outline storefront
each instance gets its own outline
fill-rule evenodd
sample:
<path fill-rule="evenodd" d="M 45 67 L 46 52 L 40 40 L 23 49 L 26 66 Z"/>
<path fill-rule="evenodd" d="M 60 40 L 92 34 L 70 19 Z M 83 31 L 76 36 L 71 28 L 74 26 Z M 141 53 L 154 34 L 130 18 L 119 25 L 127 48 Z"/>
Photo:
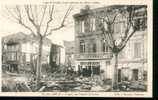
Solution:
<path fill-rule="evenodd" d="M 13 72 L 19 72 L 18 63 L 13 61 L 9 61 L 7 65 L 8 65 L 7 70 L 7 71 L 15 73 Z"/>
<path fill-rule="evenodd" d="M 118 69 L 118 82 L 125 81 L 134 81 L 147 80 L 147 76 L 146 78 L 147 74 L 147 71 L 145 69 L 146 66 L 140 63 L 131 63 L 129 64 L 120 64 L 119 68 Z"/>
<path fill-rule="evenodd" d="M 80 62 L 80 64 L 78 66 L 78 74 L 83 76 L 88 77 L 95 75 L 99 75 L 100 73 L 100 63 L 98 62 Z"/>

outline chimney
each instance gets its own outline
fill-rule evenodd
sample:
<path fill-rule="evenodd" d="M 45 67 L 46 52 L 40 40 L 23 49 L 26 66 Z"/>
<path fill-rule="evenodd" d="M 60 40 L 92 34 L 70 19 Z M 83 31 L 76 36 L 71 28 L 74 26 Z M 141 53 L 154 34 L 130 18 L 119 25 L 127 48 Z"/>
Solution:
<path fill-rule="evenodd" d="M 87 14 L 89 12 L 90 8 L 90 7 L 91 6 L 87 5 L 83 8 L 85 9 L 81 9 L 80 12 L 82 14 Z"/>

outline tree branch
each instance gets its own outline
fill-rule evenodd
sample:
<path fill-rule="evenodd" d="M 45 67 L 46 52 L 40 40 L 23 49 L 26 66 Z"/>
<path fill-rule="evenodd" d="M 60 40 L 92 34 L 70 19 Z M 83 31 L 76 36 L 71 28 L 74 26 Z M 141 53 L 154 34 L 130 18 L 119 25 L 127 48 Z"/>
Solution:
<path fill-rule="evenodd" d="M 104 40 L 105 40 L 111 50 L 112 50 L 113 47 L 108 43 L 107 39 L 105 34 L 103 32 L 103 34 L 105 38 Z"/>
<path fill-rule="evenodd" d="M 113 19 L 110 23 L 111 24 L 113 24 L 115 22 L 116 18 L 118 15 L 119 14 L 116 14 Z"/>
<path fill-rule="evenodd" d="M 52 29 L 51 30 L 49 33 L 44 35 L 44 37 L 52 34 L 52 32 L 60 29 L 64 27 L 66 25 L 61 24 L 60 26 Z"/>
<path fill-rule="evenodd" d="M 52 21 L 53 20 L 52 15 L 53 17 L 54 6 L 53 4 L 52 8 L 49 9 L 49 19 L 46 25 L 46 29 L 45 30 L 44 35 L 45 37 L 48 30 L 49 26 L 49 25 Z"/>
<path fill-rule="evenodd" d="M 43 11 L 42 17 L 40 23 L 39 27 L 40 25 L 41 27 L 44 17 L 45 17 L 45 13 L 47 8 L 47 6 L 44 6 Z"/>
<path fill-rule="evenodd" d="M 107 35 L 109 39 L 108 39 L 110 43 L 111 41 L 112 45 L 112 47 L 108 42 L 109 47 L 112 49 L 114 45 L 113 42 L 113 41 L 110 37 L 108 31 L 106 31 L 104 26 L 102 22 L 101 29 L 103 34 L 106 39 L 105 40 L 107 39 Z"/>
<path fill-rule="evenodd" d="M 129 40 L 134 34 L 136 32 L 135 28 L 130 35 L 123 41 L 122 42 L 121 46 L 119 47 L 120 51 L 124 48 Z"/>
<path fill-rule="evenodd" d="M 21 21 L 21 22 L 18 23 L 20 24 L 26 28 L 27 29 L 31 31 L 31 34 L 33 34 L 33 36 L 36 36 L 33 30 L 28 26 Z"/>
<path fill-rule="evenodd" d="M 105 18 L 104 22 L 105 21 L 108 23 L 110 23 L 110 20 L 108 15 L 106 13 L 105 16 L 104 20 Z M 107 19 L 108 20 L 105 19 L 106 17 Z"/>
<path fill-rule="evenodd" d="M 59 30 L 60 29 L 64 27 L 65 26 L 64 23 L 66 19 L 70 13 L 72 9 L 72 5 L 71 7 L 70 5 L 65 15 L 64 16 L 60 26 L 55 28 L 51 29 L 49 33 L 44 35 L 45 36 L 51 35 L 53 31 Z"/>
<path fill-rule="evenodd" d="M 33 36 L 36 36 L 33 30 L 23 22 L 22 17 L 21 11 L 19 7 L 20 6 L 16 6 L 17 14 L 18 18 L 17 19 L 18 23 L 27 29 L 31 32 L 32 35 L 33 33 Z"/>
<path fill-rule="evenodd" d="M 115 46 L 115 41 L 112 34 L 114 34 L 113 31 L 114 33 L 114 28 L 112 32 L 112 24 L 108 23 L 107 26 L 108 24 L 108 29 L 107 33 L 109 37 L 109 39 L 110 39 L 113 46 Z"/>
<path fill-rule="evenodd" d="M 115 42 L 112 35 L 114 31 L 112 31 L 112 26 L 110 25 L 114 24 L 115 19 L 117 15 L 114 17 L 113 22 L 110 22 L 109 16 L 105 14 L 105 15 L 107 19 L 107 21 L 104 17 L 103 19 L 103 23 L 106 23 L 107 27 L 107 32 L 105 29 L 104 24 L 103 27 L 102 31 L 107 33 L 108 36 L 111 41 L 111 42 L 114 47 L 115 43 L 113 42 Z"/>
<path fill-rule="evenodd" d="M 33 20 L 35 20 L 35 15 L 34 17 L 32 6 L 30 4 L 30 12 Z"/>
<path fill-rule="evenodd" d="M 18 19 L 19 18 L 15 16 L 17 15 L 14 15 L 6 6 L 5 8 L 7 11 L 11 16 L 12 17 L 17 21 Z"/>
<path fill-rule="evenodd" d="M 130 6 L 130 7 L 127 8 L 128 15 L 127 22 L 127 27 L 125 31 L 125 35 L 122 40 L 122 42 L 119 48 L 120 48 L 120 51 L 124 48 L 129 40 L 134 34 L 137 30 L 136 25 L 134 25 L 134 21 L 135 23 L 134 19 L 135 15 L 134 17 L 135 12 L 134 8 Z M 129 32 L 132 27 L 133 28 L 133 32 L 132 30 L 131 35 Z M 129 34 L 130 34 L 130 35 L 129 36 Z"/>
<path fill-rule="evenodd" d="M 26 13 L 29 20 L 37 30 L 38 31 L 39 31 L 38 28 L 39 30 L 38 25 L 36 25 L 35 21 L 32 17 L 31 19 L 30 13 L 30 9 L 28 5 L 27 5 L 23 8 L 25 8 Z M 37 31 L 37 33 L 38 33 L 38 32 Z"/>

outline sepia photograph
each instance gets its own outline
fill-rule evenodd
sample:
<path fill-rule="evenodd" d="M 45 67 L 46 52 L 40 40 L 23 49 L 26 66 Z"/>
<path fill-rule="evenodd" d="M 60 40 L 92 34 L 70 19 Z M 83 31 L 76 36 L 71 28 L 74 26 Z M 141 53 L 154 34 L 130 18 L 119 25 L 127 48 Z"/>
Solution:
<path fill-rule="evenodd" d="M 20 92 L 25 94 L 26 93 L 67 93 L 71 92 L 72 93 L 103 93 L 102 95 L 109 93 L 139 93 L 145 93 L 150 91 L 152 76 L 151 71 L 149 74 L 149 69 L 152 69 L 152 65 L 148 63 L 151 62 L 149 58 L 150 52 L 147 48 L 150 48 L 149 43 L 151 37 L 149 33 L 149 29 L 148 20 L 149 13 L 147 4 L 107 4 L 95 3 L 97 4 L 89 3 L 84 4 L 66 3 L 61 4 L 46 2 L 42 4 L 4 4 L 0 7 L 1 17 L 1 48 L 1 93 L 13 92 L 16 93 Z"/>

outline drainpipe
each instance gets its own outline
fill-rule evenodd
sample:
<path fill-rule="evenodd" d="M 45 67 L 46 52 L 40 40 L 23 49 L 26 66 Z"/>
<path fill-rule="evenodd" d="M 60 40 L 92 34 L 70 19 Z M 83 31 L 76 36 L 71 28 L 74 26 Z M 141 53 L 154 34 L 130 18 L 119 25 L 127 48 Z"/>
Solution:
<path fill-rule="evenodd" d="M 93 77 L 93 66 L 91 64 L 91 77 Z"/>
<path fill-rule="evenodd" d="M 60 62 L 61 58 L 60 59 L 61 55 L 61 52 L 60 51 L 61 51 L 59 46 L 59 66 L 60 66 Z"/>

